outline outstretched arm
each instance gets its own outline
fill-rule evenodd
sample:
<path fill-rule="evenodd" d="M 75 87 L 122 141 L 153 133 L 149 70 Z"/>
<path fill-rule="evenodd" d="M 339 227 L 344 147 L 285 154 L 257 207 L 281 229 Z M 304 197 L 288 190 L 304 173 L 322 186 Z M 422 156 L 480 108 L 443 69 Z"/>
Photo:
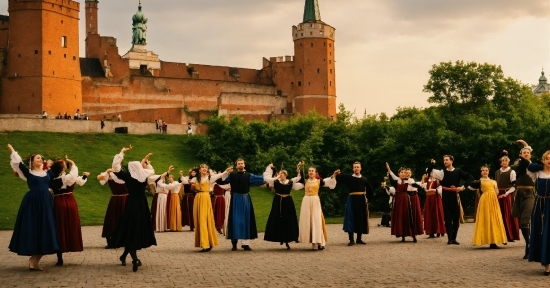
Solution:
<path fill-rule="evenodd" d="M 10 165 L 15 173 L 22 179 L 26 181 L 28 176 L 30 175 L 28 168 L 22 163 L 22 160 L 20 156 L 10 144 L 6 145 L 10 151 L 11 155 L 10 156 Z"/>

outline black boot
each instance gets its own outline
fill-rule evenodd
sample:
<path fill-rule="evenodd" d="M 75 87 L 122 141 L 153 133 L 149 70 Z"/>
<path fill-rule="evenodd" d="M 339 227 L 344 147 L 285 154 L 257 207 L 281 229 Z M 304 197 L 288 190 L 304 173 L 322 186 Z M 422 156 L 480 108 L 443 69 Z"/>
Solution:
<path fill-rule="evenodd" d="M 290 247 L 288 242 L 285 242 L 285 243 L 287 250 L 290 250 Z"/>
<path fill-rule="evenodd" d="M 356 242 L 357 244 L 361 244 L 363 245 L 367 243 L 363 242 L 361 238 L 362 238 L 362 233 L 357 233 L 357 238 Z"/>
<path fill-rule="evenodd" d="M 58 260 L 56 264 L 54 265 L 59 266 L 63 266 L 63 259 L 62 254 L 61 252 L 57 252 L 57 256 Z"/>
<path fill-rule="evenodd" d="M 525 249 L 525 253 L 523 259 L 528 259 L 529 257 L 529 243 L 530 233 L 529 228 L 521 228 L 521 231 L 524 238 L 526 244 Z"/>
<path fill-rule="evenodd" d="M 355 244 L 354 239 L 354 233 L 352 232 L 348 232 L 349 240 L 348 246 L 353 246 Z"/>
<path fill-rule="evenodd" d="M 238 240 L 231 240 L 232 246 L 232 251 L 236 251 L 237 249 L 237 244 Z"/>

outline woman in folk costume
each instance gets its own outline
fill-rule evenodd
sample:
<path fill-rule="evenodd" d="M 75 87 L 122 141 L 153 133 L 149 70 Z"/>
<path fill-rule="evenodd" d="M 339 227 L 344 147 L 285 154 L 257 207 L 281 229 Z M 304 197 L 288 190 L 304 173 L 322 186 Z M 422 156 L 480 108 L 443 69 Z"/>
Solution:
<path fill-rule="evenodd" d="M 301 161 L 297 166 L 297 172 L 298 176 L 287 180 L 288 174 L 287 170 L 282 170 L 273 178 L 273 163 L 267 166 L 263 176 L 265 181 L 270 187 L 274 187 L 275 191 L 275 195 L 273 199 L 271 210 L 267 222 L 264 237 L 264 241 L 277 242 L 281 244 L 285 243 L 287 249 L 290 250 L 289 242 L 297 242 L 299 235 L 299 227 L 294 202 L 291 195 L 291 190 L 299 190 L 305 187 L 303 184 L 297 181 L 301 180 L 300 168 L 303 164 Z"/>
<path fill-rule="evenodd" d="M 428 176 L 426 173 L 423 177 L 421 185 L 426 192 L 426 196 L 424 210 L 424 224 L 425 234 L 429 235 L 429 238 L 442 237 L 444 236 L 446 232 L 445 228 L 443 207 L 441 195 L 439 194 L 443 191 L 438 190 L 439 186 L 439 181 L 435 179 L 432 175 Z"/>
<path fill-rule="evenodd" d="M 223 187 L 227 185 L 214 184 L 212 191 L 212 197 L 211 197 L 215 222 L 216 229 L 220 235 L 222 232 L 223 226 L 224 224 L 226 211 L 225 210 L 225 193 L 226 189 Z"/>
<path fill-rule="evenodd" d="M 153 208 L 151 213 L 152 217 L 152 224 L 155 232 L 164 232 L 168 230 L 168 214 L 167 203 L 169 195 L 169 191 L 165 187 L 164 183 L 166 174 L 171 172 L 173 168 L 171 165 L 168 169 L 168 172 L 165 172 L 161 175 L 154 175 L 154 181 L 152 181 L 150 187 L 154 187 L 155 191 L 156 201 L 151 205 L 155 205 L 154 213 L 153 214 Z"/>
<path fill-rule="evenodd" d="M 550 276 L 550 221 L 548 215 L 550 215 L 550 202 L 547 200 L 550 199 L 550 149 L 542 155 L 541 160 L 542 164 L 536 163 L 530 163 L 527 172 L 536 183 L 536 189 L 535 202 L 531 220 L 531 225 L 528 261 L 540 262 L 544 266 L 545 270 L 544 275 Z M 528 161 L 524 159 L 522 161 Z"/>
<path fill-rule="evenodd" d="M 7 146 L 11 153 L 10 158 L 10 165 L 19 177 L 27 182 L 29 190 L 22 199 L 16 220 L 9 246 L 9 251 L 25 256 L 31 256 L 29 259 L 29 269 L 34 270 L 43 270 L 39 263 L 43 255 L 54 254 L 59 250 L 57 238 L 53 205 L 53 201 L 48 189 L 52 174 L 43 170 L 44 157 L 39 154 L 33 154 L 30 158 L 29 168 L 22 163 L 22 159 L 9 143 Z"/>
<path fill-rule="evenodd" d="M 112 194 L 105 214 L 103 227 L 102 232 L 102 237 L 106 239 L 107 243 L 106 250 L 111 248 L 108 244 L 111 237 L 114 229 L 118 221 L 124 210 L 128 194 L 125 182 L 114 175 L 112 167 L 104 172 L 97 176 L 97 178 L 102 186 L 108 183 Z"/>
<path fill-rule="evenodd" d="M 327 187 L 333 190 L 336 186 L 335 174 L 328 178 L 322 179 L 318 176 L 317 171 L 315 167 L 309 167 L 308 172 L 308 178 L 305 182 L 304 186 L 305 194 L 301 204 L 299 224 L 299 242 L 304 243 L 312 243 L 312 249 L 324 250 L 328 240 L 324 217 L 322 210 L 320 199 L 318 195 L 321 187 Z"/>
<path fill-rule="evenodd" d="M 412 171 L 410 168 L 406 168 L 406 174 L 408 181 L 410 185 L 407 191 L 411 205 L 412 212 L 414 224 L 415 234 L 418 235 L 422 235 L 424 232 L 424 228 L 422 219 L 423 219 L 422 215 L 422 211 L 420 203 L 420 199 L 418 195 L 418 189 L 423 187 L 419 184 L 421 183 L 416 183 L 412 177 Z"/>
<path fill-rule="evenodd" d="M 212 203 L 210 197 L 210 186 L 214 184 L 216 180 L 226 177 L 227 173 L 233 169 L 229 167 L 224 173 L 220 174 L 210 175 L 207 164 L 201 164 L 196 178 L 191 181 L 196 193 L 193 210 L 193 217 L 195 229 L 195 247 L 199 247 L 202 248 L 201 252 L 208 252 L 215 246 L 219 245 L 212 207 Z"/>
<path fill-rule="evenodd" d="M 175 181 L 172 174 L 169 174 L 174 168 L 171 165 L 168 173 L 162 175 L 158 185 L 164 188 L 170 200 L 170 205 L 167 210 L 167 214 L 169 215 L 168 229 L 171 231 L 182 231 L 182 221 L 180 202 L 179 196 L 179 192 L 182 187 L 182 183 Z M 167 175 L 168 175 L 168 185 L 164 181 Z"/>
<path fill-rule="evenodd" d="M 190 169 L 188 176 L 183 177 L 183 171 L 180 171 L 180 175 L 179 182 L 183 182 L 183 193 L 180 205 L 181 209 L 182 219 L 182 226 L 190 226 L 190 231 L 194 231 L 193 211 L 194 201 L 195 196 L 194 189 L 192 191 L 191 186 L 192 184 L 188 183 L 195 177 L 197 173 L 194 169 Z"/>
<path fill-rule="evenodd" d="M 386 168 L 390 177 L 390 182 L 393 187 L 390 187 L 390 193 L 395 195 L 394 198 L 394 203 L 391 216 L 391 234 L 398 238 L 401 237 L 403 242 L 405 241 L 405 237 L 409 236 L 413 238 L 413 242 L 417 243 L 416 235 L 420 235 L 424 232 L 419 229 L 422 225 L 422 221 L 421 214 L 418 218 L 417 206 L 414 197 L 418 197 L 417 193 L 411 185 L 414 184 L 414 180 L 407 177 L 408 173 L 406 168 L 402 168 L 398 170 L 399 178 L 392 172 L 388 163 L 386 163 Z M 385 181 L 382 186 L 385 188 Z"/>
<path fill-rule="evenodd" d="M 141 161 L 132 161 L 128 163 L 128 171 L 123 171 L 121 165 L 125 153 L 131 150 L 132 146 L 128 148 L 123 148 L 119 154 L 115 155 L 113 162 L 113 167 L 114 173 L 117 177 L 125 182 L 129 193 L 123 213 L 116 226 L 110 241 L 109 245 L 114 248 L 125 247 L 124 253 L 119 258 L 124 267 L 126 264 L 126 257 L 129 253 L 132 258 L 132 270 L 136 272 L 141 263 L 137 256 L 137 250 L 143 249 L 157 244 L 151 222 L 149 207 L 145 193 L 148 182 L 150 176 L 154 175 L 154 171 L 148 160 L 152 154 L 150 153 L 144 157 Z"/>
<path fill-rule="evenodd" d="M 479 189 L 481 193 L 477 213 L 477 217 L 474 228 L 473 245 L 475 246 L 489 244 L 491 249 L 498 249 L 497 243 L 507 244 L 507 239 L 501 212 L 497 197 L 499 193 L 498 191 L 497 182 L 489 178 L 489 169 L 485 164 L 481 169 L 481 176 L 480 180 L 471 183 L 468 188 L 471 190 Z"/>
<path fill-rule="evenodd" d="M 520 240 L 519 233 L 519 224 L 517 218 L 512 217 L 513 192 L 515 191 L 516 173 L 509 166 L 510 160 L 508 156 L 504 155 L 501 159 L 501 168 L 495 172 L 495 178 L 499 192 L 498 200 L 503 220 L 508 242 L 513 242 L 516 240 Z"/>
<path fill-rule="evenodd" d="M 77 203 L 73 194 L 75 183 L 81 186 L 86 183 L 89 173 L 84 171 L 83 176 L 78 176 L 78 168 L 73 161 L 66 157 L 66 161 L 57 161 L 52 165 L 51 169 L 54 179 L 49 183 L 54 195 L 54 211 L 56 223 L 57 236 L 59 248 L 57 255 L 58 261 L 55 266 L 63 266 L 63 261 L 62 253 L 71 252 L 79 252 L 83 251 L 83 246 L 81 226 Z M 70 170 L 69 175 L 65 173 L 70 164 Z"/>

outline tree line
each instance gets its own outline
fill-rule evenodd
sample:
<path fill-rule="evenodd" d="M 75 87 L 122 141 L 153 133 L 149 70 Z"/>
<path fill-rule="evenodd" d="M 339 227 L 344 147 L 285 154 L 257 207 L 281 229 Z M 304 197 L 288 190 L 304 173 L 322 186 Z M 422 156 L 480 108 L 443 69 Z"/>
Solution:
<path fill-rule="evenodd" d="M 327 177 L 337 169 L 350 174 L 353 161 L 362 162 L 363 173 L 377 192 L 369 198 L 371 211 L 389 211 L 387 194 L 379 187 L 385 176 L 385 162 L 390 163 L 393 170 L 406 166 L 413 170 L 413 176 L 419 182 L 431 158 L 437 159 L 437 167 L 442 168 L 442 156 L 449 153 L 455 157 L 455 167 L 459 167 L 476 177 L 480 176 L 480 167 L 485 164 L 491 165 L 491 176 L 499 168 L 496 156 L 504 149 L 509 150 L 512 162 L 520 152 L 515 140 L 524 138 L 534 149 L 534 160 L 550 147 L 550 137 L 546 137 L 550 127 L 550 95 L 535 96 L 529 86 L 504 75 L 500 66 L 484 63 L 456 61 L 435 64 L 429 72 L 430 77 L 423 91 L 431 94 L 427 100 L 434 105 L 427 108 L 400 107 L 392 118 L 383 113 L 359 118 L 340 104 L 336 119 L 332 120 L 313 112 L 306 115 L 297 115 L 289 120 L 268 122 L 254 121 L 247 123 L 240 117 L 213 116 L 202 122 L 209 127 L 205 134 L 197 136 L 197 156 L 218 170 L 224 169 L 239 157 L 244 157 L 248 171 L 261 174 L 268 163 L 274 163 L 277 169 L 284 168 L 292 175 L 298 162 L 304 160 L 307 166 L 315 166 L 321 177 Z M 331 216 L 342 215 L 347 192 L 339 184 L 335 190 L 322 190 L 320 194 L 324 213 Z M 466 191 L 462 195 L 462 202 L 466 211 L 472 213 L 474 193 Z"/>

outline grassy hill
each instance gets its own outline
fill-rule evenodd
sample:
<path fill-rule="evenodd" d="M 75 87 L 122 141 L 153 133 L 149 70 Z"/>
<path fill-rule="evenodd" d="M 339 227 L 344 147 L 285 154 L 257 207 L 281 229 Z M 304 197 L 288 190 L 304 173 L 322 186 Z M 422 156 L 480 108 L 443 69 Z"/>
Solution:
<path fill-rule="evenodd" d="M 0 229 L 4 230 L 13 228 L 18 209 L 22 198 L 28 190 L 26 183 L 19 178 L 15 177 L 9 163 L 9 152 L 6 146 L 9 142 L 24 159 L 27 154 L 40 153 L 47 159 L 61 158 L 67 155 L 75 162 L 81 172 L 87 171 L 91 173 L 91 178 L 84 186 L 75 188 L 75 194 L 78 204 L 82 225 L 102 225 L 105 213 L 110 196 L 110 189 L 106 186 L 101 186 L 95 178 L 99 173 L 104 171 L 111 166 L 113 156 L 119 152 L 122 147 L 130 144 L 135 148 L 126 155 L 124 162 L 135 160 L 141 160 L 147 153 L 152 152 L 151 162 L 157 172 L 165 171 L 169 165 L 174 165 L 176 171 L 188 169 L 201 163 L 195 156 L 192 136 L 151 134 L 147 135 L 93 134 L 31 132 L 12 132 L 8 133 L 0 133 L 0 143 L 4 146 L 0 148 L 0 183 L 2 183 L 0 195 Z M 272 194 L 268 189 L 256 187 L 252 189 L 251 194 L 255 210 L 258 229 L 263 232 L 271 206 Z M 293 191 L 298 214 L 304 191 Z M 329 218 L 327 223 L 341 223 L 341 218 Z"/>

